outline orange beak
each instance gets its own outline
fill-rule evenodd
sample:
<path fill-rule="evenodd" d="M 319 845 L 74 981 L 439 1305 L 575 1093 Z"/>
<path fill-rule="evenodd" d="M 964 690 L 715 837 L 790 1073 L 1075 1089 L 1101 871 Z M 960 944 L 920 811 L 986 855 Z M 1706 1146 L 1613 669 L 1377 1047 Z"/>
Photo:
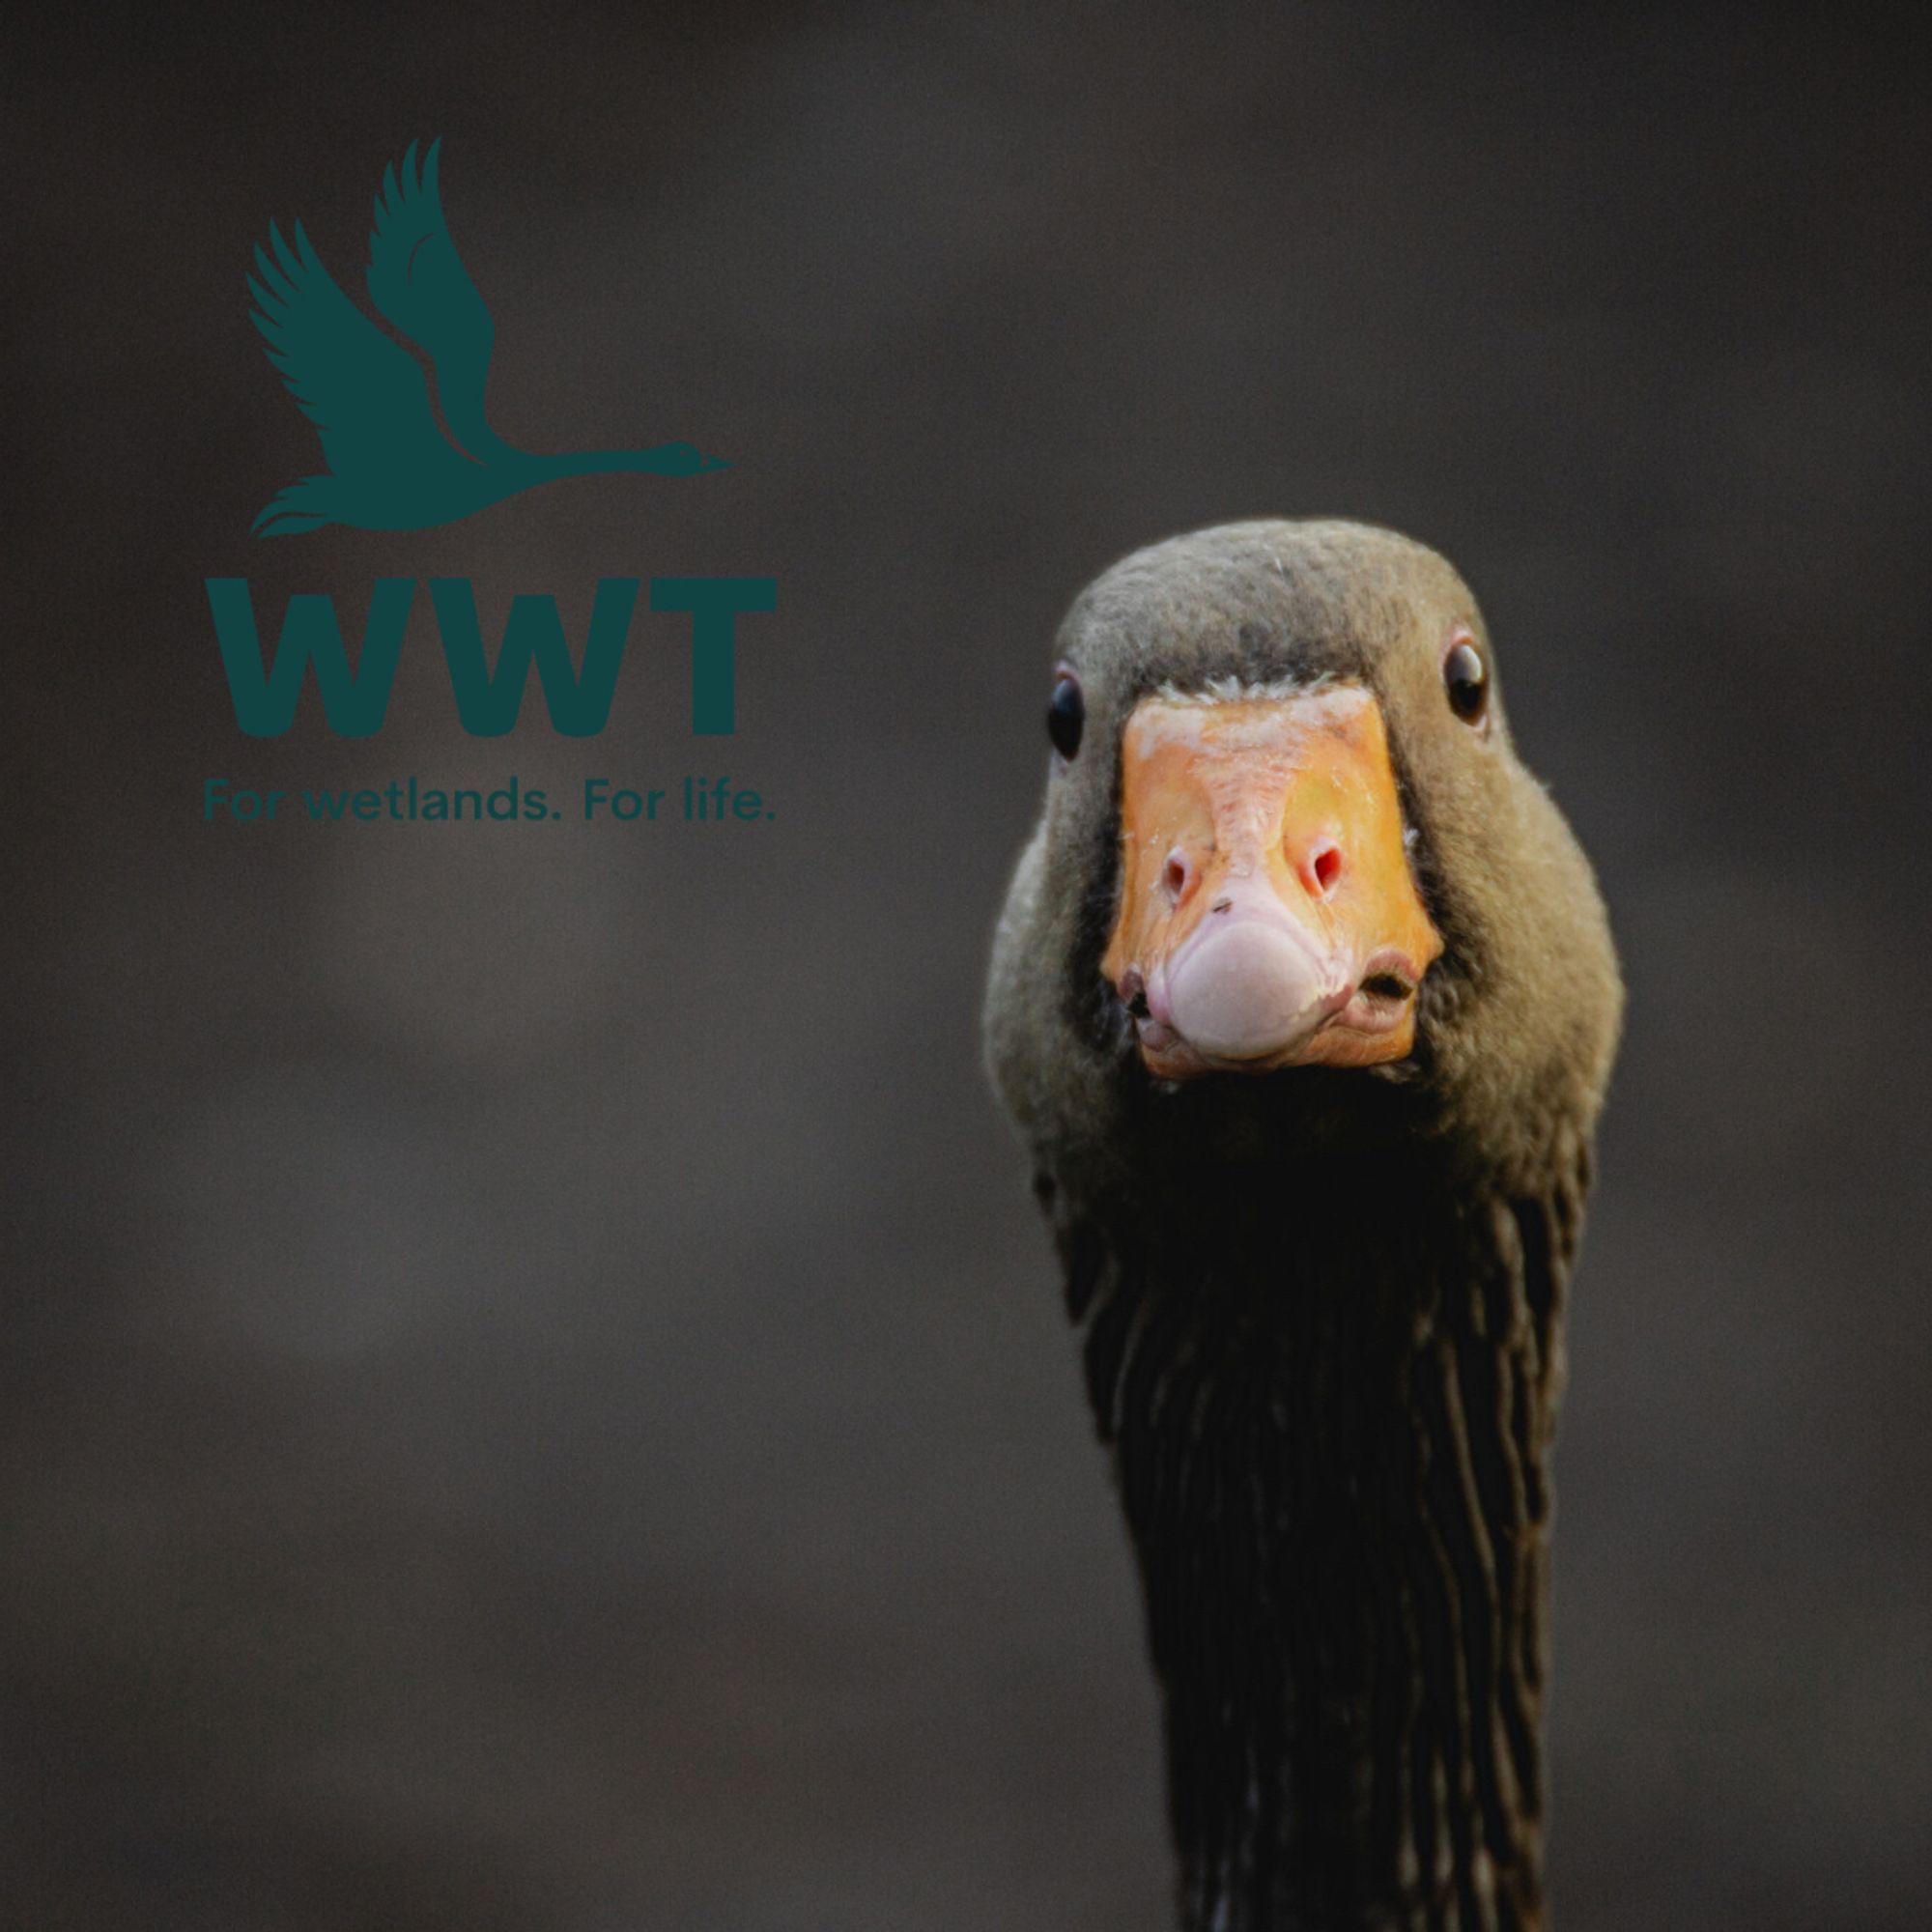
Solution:
<path fill-rule="evenodd" d="M 1416 990 L 1443 945 L 1422 903 L 1408 863 L 1401 810 L 1379 706 L 1366 688 L 1347 685 L 1296 696 L 1204 701 L 1151 697 L 1137 705 L 1123 733 L 1121 809 L 1124 876 L 1120 910 L 1101 967 L 1136 1021 L 1143 1063 L 1155 1077 L 1181 1078 L 1220 1068 L 1261 1072 L 1293 1065 L 1358 1066 L 1404 1059 L 1413 1048 Z"/>

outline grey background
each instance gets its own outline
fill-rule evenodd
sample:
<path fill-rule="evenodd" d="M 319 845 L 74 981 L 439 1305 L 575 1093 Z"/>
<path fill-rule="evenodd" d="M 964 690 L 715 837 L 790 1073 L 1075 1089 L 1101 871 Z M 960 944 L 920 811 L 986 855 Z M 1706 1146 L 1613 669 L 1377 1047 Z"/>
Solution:
<path fill-rule="evenodd" d="M 1019 1158 L 980 1080 L 975 1015 L 990 917 L 1039 794 L 1050 629 L 1080 582 L 1138 542 L 1236 515 L 1341 512 L 1396 525 L 1448 552 L 1486 600 L 1520 737 L 1602 867 L 1634 993 L 1573 1335 L 1560 1474 L 1553 1882 L 1566 1929 L 1919 1927 L 1932 1912 L 1932 1298 L 1925 1293 L 1926 384 L 1925 72 L 1849 16 L 1324 6 L 1282 8 L 412 12 L 399 20 L 291 9 L 53 16 L 15 36 L 6 87 L 5 1089 L 13 1114 L 1 1361 L 0 1767 L 6 1925 L 218 1932 L 1159 1928 L 1168 1915 L 1153 1713 L 1131 1579 Z M 565 483 L 425 535 L 248 539 L 248 519 L 316 454 L 247 326 L 242 274 L 270 215 L 302 219 L 342 282 L 358 290 L 370 193 L 407 140 L 440 132 L 452 230 L 498 322 L 495 422 L 536 449 L 690 437 L 738 464 L 721 476 Z M 608 734 L 470 742 L 457 728 L 425 604 L 380 739 L 240 738 L 199 580 L 245 573 L 262 608 L 327 589 L 357 624 L 375 576 L 470 575 L 491 628 L 515 591 L 554 591 L 579 638 L 599 575 L 774 574 L 781 609 L 745 624 L 737 737 L 691 738 L 681 619 L 639 617 Z M 199 783 L 497 782 L 730 773 L 777 806 L 755 828 L 201 825 Z"/>

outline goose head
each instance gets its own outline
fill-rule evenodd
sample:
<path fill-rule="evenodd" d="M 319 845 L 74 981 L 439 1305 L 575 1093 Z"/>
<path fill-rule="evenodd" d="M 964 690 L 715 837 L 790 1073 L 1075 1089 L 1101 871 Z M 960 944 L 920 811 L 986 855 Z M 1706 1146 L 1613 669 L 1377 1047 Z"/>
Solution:
<path fill-rule="evenodd" d="M 1580 846 L 1514 747 L 1497 656 L 1470 590 L 1436 553 L 1390 531 L 1344 522 L 1253 522 L 1184 535 L 1126 556 L 1077 598 L 1056 640 L 1048 711 L 1053 760 L 1038 826 L 1018 867 L 996 940 L 986 1025 L 993 1078 L 1046 1175 L 1108 1174 L 1241 1151 L 1421 1140 L 1522 1187 L 1555 1140 L 1586 1135 L 1602 1101 L 1619 1021 L 1618 975 L 1603 907 Z"/>

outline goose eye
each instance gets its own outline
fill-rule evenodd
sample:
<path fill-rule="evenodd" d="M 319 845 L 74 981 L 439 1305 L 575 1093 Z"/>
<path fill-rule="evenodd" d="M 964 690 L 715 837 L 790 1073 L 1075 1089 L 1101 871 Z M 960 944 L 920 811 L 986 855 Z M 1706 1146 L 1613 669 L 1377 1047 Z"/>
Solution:
<path fill-rule="evenodd" d="M 1472 725 L 1481 724 L 1486 716 L 1489 696 L 1489 681 L 1486 663 L 1474 643 L 1464 639 L 1452 645 L 1444 660 L 1443 675 L 1450 705 L 1460 719 Z"/>
<path fill-rule="evenodd" d="M 1047 711 L 1048 735 L 1055 749 L 1064 759 L 1073 760 L 1079 749 L 1084 724 L 1084 698 L 1077 679 L 1070 671 L 1062 671 L 1056 679 Z"/>

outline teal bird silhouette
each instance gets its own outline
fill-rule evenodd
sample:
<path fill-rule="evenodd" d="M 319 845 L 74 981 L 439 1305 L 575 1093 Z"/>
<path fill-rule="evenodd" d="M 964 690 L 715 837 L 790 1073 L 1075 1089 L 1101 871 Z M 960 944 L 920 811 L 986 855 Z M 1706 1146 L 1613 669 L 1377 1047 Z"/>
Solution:
<path fill-rule="evenodd" d="M 536 455 L 506 444 L 488 425 L 485 398 L 495 326 L 449 236 L 439 194 L 439 141 L 431 144 L 418 168 L 416 143 L 386 172 L 375 207 L 365 288 L 377 311 L 418 354 L 379 327 L 342 292 L 297 223 L 291 244 L 271 222 L 269 249 L 255 248 L 251 318 L 269 343 L 268 356 L 319 434 L 327 471 L 286 486 L 256 518 L 253 527 L 261 535 L 298 533 L 334 523 L 369 529 L 420 529 L 449 523 L 541 483 L 566 477 L 624 471 L 685 475 L 730 466 L 680 440 L 641 449 Z"/>

